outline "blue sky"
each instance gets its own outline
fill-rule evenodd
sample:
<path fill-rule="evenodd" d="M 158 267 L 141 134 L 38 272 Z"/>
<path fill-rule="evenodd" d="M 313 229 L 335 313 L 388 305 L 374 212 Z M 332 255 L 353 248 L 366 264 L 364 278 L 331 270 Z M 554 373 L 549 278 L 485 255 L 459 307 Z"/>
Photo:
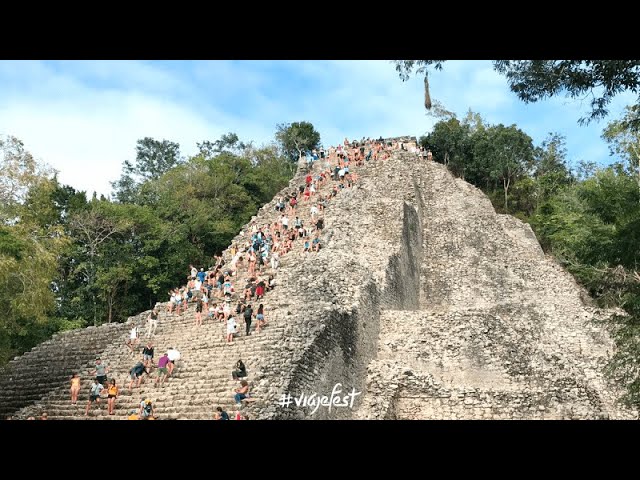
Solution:
<path fill-rule="evenodd" d="M 196 153 L 196 142 L 218 139 L 224 132 L 236 132 L 243 141 L 252 140 L 258 145 L 272 142 L 277 123 L 309 120 L 320 133 L 324 146 L 332 145 L 346 138 L 410 135 L 420 136 L 431 130 L 435 120 L 424 113 L 422 79 L 418 77 L 402 83 L 390 61 L 319 61 L 130 61 L 0 61 L 0 134 L 11 134 L 21 139 L 36 158 L 58 170 L 60 180 L 78 189 L 107 195 L 111 192 L 110 182 L 119 178 L 122 162 L 126 159 L 134 160 L 136 140 L 147 136 L 179 142 L 184 156 Z M 517 124 L 539 144 L 552 131 L 566 135 L 569 161 L 586 160 L 606 164 L 611 162 L 606 144 L 599 136 L 608 120 L 617 118 L 626 104 L 634 101 L 633 95 L 621 94 L 614 100 L 609 119 L 580 127 L 576 121 L 589 110 L 588 101 L 580 102 L 559 97 L 534 104 L 525 105 L 510 91 L 504 78 L 494 72 L 490 61 L 458 60 L 445 63 L 443 71 L 430 75 L 431 96 L 462 117 L 470 107 L 490 123 Z"/>

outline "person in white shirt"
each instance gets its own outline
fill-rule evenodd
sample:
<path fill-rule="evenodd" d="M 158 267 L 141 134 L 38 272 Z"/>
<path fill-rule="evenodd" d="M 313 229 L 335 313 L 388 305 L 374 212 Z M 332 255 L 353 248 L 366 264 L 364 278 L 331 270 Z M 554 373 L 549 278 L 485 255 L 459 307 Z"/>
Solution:
<path fill-rule="evenodd" d="M 279 266 L 279 256 L 278 252 L 273 252 L 271 256 L 271 265 L 274 270 L 277 270 Z"/>
<path fill-rule="evenodd" d="M 226 327 L 226 337 L 227 343 L 233 343 L 233 336 L 236 332 L 237 325 L 234 317 L 230 316 L 227 320 Z"/>
<path fill-rule="evenodd" d="M 169 292 L 170 296 L 170 299 L 168 304 L 167 305 L 167 313 L 171 313 L 175 310 L 176 304 L 176 298 L 175 293 L 176 292 L 173 291 Z"/>
<path fill-rule="evenodd" d="M 175 368 L 175 362 L 181 358 L 181 355 L 179 351 L 173 347 L 170 347 L 166 352 L 169 359 L 169 363 L 167 364 L 168 370 L 167 378 L 169 376 L 170 376 Z"/>
<path fill-rule="evenodd" d="M 138 327 L 134 326 L 130 331 L 129 337 L 127 340 L 126 344 L 132 353 L 135 353 L 133 348 L 137 348 L 137 346 L 139 339 Z"/>

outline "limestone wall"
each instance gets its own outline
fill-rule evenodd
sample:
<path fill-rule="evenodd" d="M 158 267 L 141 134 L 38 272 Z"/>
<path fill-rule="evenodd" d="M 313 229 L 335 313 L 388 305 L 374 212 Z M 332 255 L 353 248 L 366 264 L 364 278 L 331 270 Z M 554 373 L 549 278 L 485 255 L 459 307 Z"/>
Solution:
<path fill-rule="evenodd" d="M 420 295 L 419 268 L 422 249 L 421 202 L 417 184 L 410 180 L 414 166 L 410 164 L 402 175 L 388 172 L 383 165 L 367 167 L 358 186 L 342 193 L 332 201 L 331 209 L 325 215 L 327 228 L 323 236 L 325 246 L 317 255 L 304 258 L 285 258 L 279 277 L 281 285 L 270 300 L 278 315 L 286 316 L 289 327 L 281 344 L 271 359 L 265 359 L 261 374 L 269 380 L 269 387 L 256 387 L 256 395 L 266 399 L 265 406 L 254 406 L 253 411 L 261 418 L 352 418 L 353 410 L 345 408 L 320 408 L 313 414 L 313 408 L 293 405 L 286 407 L 277 405 L 280 395 L 288 393 L 295 397 L 305 394 L 329 395 L 337 383 L 342 384 L 343 392 L 364 391 L 367 366 L 376 354 L 379 331 L 379 316 L 382 308 L 418 308 Z"/>
<path fill-rule="evenodd" d="M 424 200 L 423 231 L 424 240 L 421 273 L 421 300 L 419 309 L 386 310 L 380 319 L 380 336 L 377 356 L 368 369 L 367 394 L 358 418 L 445 419 L 558 419 L 637 418 L 637 413 L 619 404 L 620 389 L 605 378 L 604 370 L 614 350 L 614 345 L 600 321 L 614 312 L 593 307 L 582 299 L 587 296 L 571 276 L 552 259 L 546 257 L 529 226 L 510 216 L 496 214 L 488 198 L 479 189 L 453 177 L 442 164 L 426 163 L 420 178 Z"/>

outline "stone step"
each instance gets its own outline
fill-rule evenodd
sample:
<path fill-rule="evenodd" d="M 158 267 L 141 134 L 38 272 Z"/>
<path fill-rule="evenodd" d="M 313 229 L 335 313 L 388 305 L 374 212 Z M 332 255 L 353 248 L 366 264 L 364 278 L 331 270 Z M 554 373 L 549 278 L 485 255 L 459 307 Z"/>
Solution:
<path fill-rule="evenodd" d="M 135 354 L 130 354 L 124 344 L 131 324 L 120 324 L 108 327 L 103 333 L 111 333 L 109 342 L 94 352 L 86 352 L 82 346 L 95 330 L 86 329 L 61 335 L 66 343 L 64 361 L 68 368 L 65 375 L 52 374 L 47 376 L 47 367 L 52 358 L 60 358 L 60 338 L 42 345 L 30 352 L 29 367 L 14 374 L 14 386 L 24 388 L 35 398 L 44 391 L 48 396 L 38 407 L 46 407 L 50 418 L 83 418 L 95 355 L 100 355 L 111 369 L 108 375 L 116 378 L 121 389 L 116 405 L 117 413 L 120 407 L 136 408 L 140 398 L 148 395 L 157 400 L 156 409 L 163 418 L 211 418 L 213 411 L 210 407 L 203 413 L 202 405 L 214 407 L 214 403 L 224 406 L 230 412 L 234 409 L 233 390 L 239 383 L 229 376 L 236 361 L 241 356 L 248 368 L 248 379 L 253 389 L 253 373 L 259 373 L 261 361 L 268 359 L 272 351 L 285 339 L 287 327 L 283 317 L 286 311 L 271 311 L 270 299 L 274 292 L 268 291 L 262 300 L 251 299 L 252 304 L 264 303 L 268 324 L 260 334 L 255 333 L 256 322 L 253 318 L 251 336 L 237 335 L 232 344 L 226 344 L 224 323 L 209 319 L 203 311 L 203 326 L 195 327 L 195 310 L 192 302 L 180 315 L 166 313 L 167 302 L 159 302 L 160 313 L 157 330 L 151 339 L 156 347 L 154 362 L 158 360 L 164 349 L 174 345 L 183 354 L 174 373 L 163 386 L 149 386 L 149 380 L 154 380 L 155 372 L 142 386 L 129 393 L 122 381 L 127 378 L 129 370 L 141 356 L 141 351 L 147 340 L 145 327 L 147 311 L 139 315 L 136 320 L 141 327 L 140 341 Z M 69 406 L 69 378 L 72 371 L 80 372 L 82 383 L 78 407 Z M 298 267 L 306 260 L 300 255 L 304 242 L 297 239 L 294 243 L 294 250 L 279 259 L 282 266 Z M 248 277 L 246 260 L 232 280 L 236 289 L 232 297 L 233 305 L 239 300 Z M 314 202 L 301 202 L 296 212 L 307 226 L 310 221 L 309 206 Z M 272 223 L 280 217 L 280 212 L 264 210 L 259 212 L 261 224 Z M 336 183 L 328 180 L 318 187 L 318 194 L 327 195 Z M 87 418 L 113 419 L 126 418 L 125 413 L 109 417 L 103 410 Z M 261 275 L 278 274 L 267 267 L 262 270 Z M 238 332 L 245 332 L 241 316 L 238 320 Z M 210 302 L 218 303 L 223 299 L 213 296 Z M 228 249 L 222 254 L 229 263 Z M 3 398 L 3 388 L 0 388 L 0 399 Z M 295 217 L 289 215 L 292 226 Z"/>

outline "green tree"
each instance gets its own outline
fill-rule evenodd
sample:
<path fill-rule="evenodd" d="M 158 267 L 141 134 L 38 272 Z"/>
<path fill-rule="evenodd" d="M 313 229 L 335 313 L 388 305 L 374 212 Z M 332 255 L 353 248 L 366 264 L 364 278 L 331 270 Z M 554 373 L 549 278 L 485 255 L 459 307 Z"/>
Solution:
<path fill-rule="evenodd" d="M 276 139 L 280 146 L 284 155 L 292 161 L 298 161 L 306 150 L 318 149 L 320 145 L 320 135 L 311 123 L 303 121 L 304 122 L 295 122 L 291 124 L 278 124 L 276 131 Z"/>
<path fill-rule="evenodd" d="M 539 148 L 535 151 L 536 157 L 535 176 L 539 177 L 549 173 L 558 171 L 568 176 L 569 172 L 566 163 L 567 152 L 566 145 L 566 137 L 558 133 L 550 132 Z"/>
<path fill-rule="evenodd" d="M 539 196 L 539 185 L 536 179 L 527 176 L 517 181 L 510 189 L 510 203 L 512 210 L 512 215 L 524 221 L 529 222 L 531 217 L 537 209 Z"/>
<path fill-rule="evenodd" d="M 565 188 L 543 205 L 537 214 L 534 223 L 538 236 L 547 240 L 553 254 L 570 268 L 585 265 L 601 265 L 609 259 L 612 243 L 615 230 L 614 226 L 603 221 L 597 213 L 593 211 L 580 188 Z"/>
<path fill-rule="evenodd" d="M 424 137 L 423 144 L 427 147 L 431 149 L 434 154 L 434 159 L 449 167 L 452 172 L 464 179 L 466 169 L 469 165 L 470 145 L 470 130 L 468 125 L 462 124 L 457 118 L 452 118 L 446 121 L 441 121 L 435 124 L 431 133 Z"/>
<path fill-rule="evenodd" d="M 128 220 L 114 218 L 109 202 L 93 200 L 88 210 L 75 213 L 68 223 L 77 246 L 74 273 L 82 276 L 84 286 L 93 309 L 93 325 L 98 325 L 99 321 L 98 297 L 100 289 L 97 283 L 100 264 L 106 258 L 102 253 L 107 246 L 111 238 L 128 226 Z"/>
<path fill-rule="evenodd" d="M 23 142 L 14 136 L 0 136 L 0 182 L 0 222 L 15 220 L 16 208 L 23 203 L 29 190 L 34 184 L 51 175 L 53 171 L 45 165 L 37 162 L 29 152 L 25 150 Z"/>
<path fill-rule="evenodd" d="M 566 137 L 557 133 L 549 133 L 546 139 L 542 142 L 541 146 L 536 148 L 534 154 L 534 161 L 535 165 L 534 174 L 537 186 L 534 192 L 536 203 L 544 201 L 555 193 L 561 188 L 572 182 L 573 178 L 569 169 L 566 158 L 567 154 L 566 143 Z"/>
<path fill-rule="evenodd" d="M 204 141 L 196 144 L 201 156 L 205 158 L 211 158 L 222 153 L 229 153 L 237 155 L 241 155 L 248 149 L 252 147 L 252 142 L 246 143 L 240 140 L 237 134 L 232 132 L 222 135 L 220 139 L 215 141 L 216 142 Z"/>
<path fill-rule="evenodd" d="M 181 163 L 179 144 L 166 140 L 159 141 L 150 137 L 146 137 L 137 141 L 135 164 L 126 159 L 123 164 L 121 178 L 111 184 L 115 191 L 115 198 L 122 203 L 132 203 L 140 200 L 138 197 L 141 185 L 147 181 L 160 176 Z M 146 198 L 147 202 L 153 202 L 153 198 Z"/>
<path fill-rule="evenodd" d="M 20 224 L 12 226 L 0 226 L 0 307 L 3 313 L 0 319 L 0 365 L 14 355 L 32 347 L 40 341 L 44 340 L 50 321 L 49 315 L 54 309 L 54 296 L 50 287 L 56 270 L 58 253 L 66 240 L 64 236 L 48 235 L 31 225 Z"/>
<path fill-rule="evenodd" d="M 529 173 L 533 163 L 533 143 L 530 137 L 514 125 L 507 127 L 501 124 L 488 128 L 481 141 L 477 141 L 474 148 L 475 158 L 479 161 L 489 166 L 489 174 L 490 178 L 501 183 L 504 195 L 504 209 L 508 212 L 508 197 L 509 189 L 515 181 Z"/>
<path fill-rule="evenodd" d="M 602 137 L 609 143 L 611 154 L 617 154 L 628 162 L 628 169 L 631 174 L 635 174 L 637 179 L 638 189 L 640 189 L 640 127 L 638 120 L 640 113 L 640 109 L 637 105 L 632 107 L 628 106 L 625 110 L 625 113 L 621 119 L 610 122 L 604 131 Z"/>
<path fill-rule="evenodd" d="M 44 339 L 51 328 L 51 319 L 49 315 L 55 307 L 55 298 L 50 287 L 58 265 L 57 261 L 67 242 L 66 237 L 55 221 L 55 214 L 50 206 L 46 192 L 52 190 L 55 180 L 49 178 L 50 169 L 34 160 L 21 141 L 14 137 L 0 138 L 2 174 L 0 178 L 0 214 L 2 218 L 0 225 L 0 308 L 2 312 L 0 319 L 0 365 L 16 354 L 25 351 Z"/>

